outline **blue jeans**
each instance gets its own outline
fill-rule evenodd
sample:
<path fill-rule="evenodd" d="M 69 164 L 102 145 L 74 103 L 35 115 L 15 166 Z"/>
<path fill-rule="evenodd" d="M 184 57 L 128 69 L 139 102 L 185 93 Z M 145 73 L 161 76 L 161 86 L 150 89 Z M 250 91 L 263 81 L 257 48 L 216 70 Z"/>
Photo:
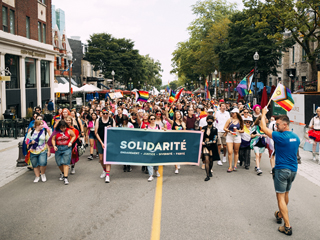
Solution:
<path fill-rule="evenodd" d="M 47 166 L 47 150 L 44 151 L 39 154 L 36 154 L 30 153 L 30 160 L 33 168 L 35 168 L 39 166 Z"/>
<path fill-rule="evenodd" d="M 71 152 L 72 154 L 71 148 L 66 145 L 57 145 L 58 150 L 55 153 L 55 159 L 58 166 L 65 165 L 70 165 L 71 159 Z"/>
<path fill-rule="evenodd" d="M 292 172 L 291 170 L 287 169 L 274 169 L 274 183 L 275 191 L 278 193 L 282 193 L 289 192 L 296 175 L 296 172 Z"/>
<path fill-rule="evenodd" d="M 156 171 L 158 171 L 158 166 L 153 166 L 155 167 L 151 166 L 147 166 L 148 171 L 149 175 L 149 176 L 153 176 L 153 169 Z"/>

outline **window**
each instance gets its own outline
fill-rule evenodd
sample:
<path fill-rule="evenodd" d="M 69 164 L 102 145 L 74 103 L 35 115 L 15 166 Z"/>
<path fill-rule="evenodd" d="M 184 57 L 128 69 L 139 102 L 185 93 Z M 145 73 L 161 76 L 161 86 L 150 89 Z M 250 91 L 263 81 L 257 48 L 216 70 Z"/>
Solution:
<path fill-rule="evenodd" d="M 11 34 L 15 34 L 15 12 L 12 10 L 10 10 L 10 32 Z"/>
<path fill-rule="evenodd" d="M 30 17 L 26 17 L 26 37 L 30 39 Z"/>
<path fill-rule="evenodd" d="M 7 7 L 2 7 L 2 18 L 3 30 L 4 32 L 8 32 L 8 22 L 7 15 L 8 17 Z"/>
<path fill-rule="evenodd" d="M 295 53 L 295 48 L 293 45 L 292 50 L 292 63 L 296 62 L 295 61 L 295 55 L 294 57 Z"/>
<path fill-rule="evenodd" d="M 307 57 L 306 52 L 304 48 L 302 48 L 302 61 L 306 61 L 307 59 Z"/>
<path fill-rule="evenodd" d="M 29 58 L 25 58 L 25 74 L 26 84 L 26 88 L 36 88 L 36 66 L 35 59 Z"/>
<path fill-rule="evenodd" d="M 41 41 L 42 37 L 41 30 L 41 24 L 42 23 L 38 22 L 38 41 L 42 42 Z"/>
<path fill-rule="evenodd" d="M 46 4 L 46 0 L 37 0 L 40 2 L 44 4 Z"/>
<path fill-rule="evenodd" d="M 20 88 L 20 82 L 19 63 L 19 57 L 14 55 L 6 54 L 5 57 L 5 68 L 8 68 L 11 74 L 11 79 L 10 81 L 6 81 L 6 89 L 15 89 Z"/>
<path fill-rule="evenodd" d="M 46 26 L 44 23 L 42 26 L 42 39 L 43 43 L 46 43 Z"/>
<path fill-rule="evenodd" d="M 45 61 L 41 60 L 41 87 L 50 87 L 50 63 L 47 61 Z"/>

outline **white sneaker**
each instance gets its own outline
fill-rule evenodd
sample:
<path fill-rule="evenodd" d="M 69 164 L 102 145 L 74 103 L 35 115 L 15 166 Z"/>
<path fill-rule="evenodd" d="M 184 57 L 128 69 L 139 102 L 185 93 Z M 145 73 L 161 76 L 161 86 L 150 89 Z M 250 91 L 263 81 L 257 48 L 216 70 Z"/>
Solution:
<path fill-rule="evenodd" d="M 217 165 L 222 166 L 223 164 L 220 159 L 217 163 Z"/>
<path fill-rule="evenodd" d="M 240 164 L 240 160 L 238 160 L 238 164 Z"/>
<path fill-rule="evenodd" d="M 211 173 L 213 173 L 213 170 L 211 168 Z"/>
<path fill-rule="evenodd" d="M 40 178 L 41 177 L 35 177 L 34 181 L 32 182 L 36 183 L 39 182 Z"/>
<path fill-rule="evenodd" d="M 106 175 L 105 179 L 105 183 L 110 183 L 110 176 L 108 175 Z"/>
<path fill-rule="evenodd" d="M 177 168 L 180 169 L 180 165 L 177 165 Z"/>
<path fill-rule="evenodd" d="M 64 178 L 64 184 L 67 185 L 69 184 L 68 178 Z"/>
<path fill-rule="evenodd" d="M 100 178 L 105 178 L 106 176 L 106 172 L 104 170 L 100 176 Z"/>
<path fill-rule="evenodd" d="M 157 170 L 156 172 L 156 176 L 159 177 L 161 176 L 159 172 Z"/>
<path fill-rule="evenodd" d="M 42 174 L 40 175 L 42 182 L 46 182 L 47 178 L 46 180 L 46 175 L 44 174 Z"/>
<path fill-rule="evenodd" d="M 70 172 L 71 174 L 75 174 L 75 168 L 73 167 L 71 167 L 71 171 Z"/>
<path fill-rule="evenodd" d="M 149 176 L 148 181 L 149 182 L 150 182 L 154 179 L 153 176 Z"/>
<path fill-rule="evenodd" d="M 60 173 L 60 175 L 59 180 L 62 181 L 64 180 L 64 176 L 63 173 Z"/>
<path fill-rule="evenodd" d="M 227 162 L 226 157 L 223 157 L 222 163 L 223 162 Z"/>
<path fill-rule="evenodd" d="M 179 172 L 179 170 L 177 168 L 175 171 L 175 174 L 178 174 Z"/>

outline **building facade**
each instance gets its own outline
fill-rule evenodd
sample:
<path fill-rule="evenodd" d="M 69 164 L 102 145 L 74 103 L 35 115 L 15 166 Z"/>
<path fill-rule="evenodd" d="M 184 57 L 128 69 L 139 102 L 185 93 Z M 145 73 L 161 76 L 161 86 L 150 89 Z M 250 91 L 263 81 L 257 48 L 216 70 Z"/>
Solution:
<path fill-rule="evenodd" d="M 0 38 L 0 66 L 1 76 L 10 75 L 10 81 L 0 81 L 0 118 L 3 119 L 3 113 L 8 109 L 15 113 L 17 118 L 25 117 L 28 108 L 33 108 L 37 106 L 44 106 L 44 103 L 54 98 L 54 89 L 53 91 L 55 53 L 52 43 L 51 0 L 28 0 L 24 1 L 10 0 L 0 0 L 1 14 L 0 23 L 1 21 Z"/>

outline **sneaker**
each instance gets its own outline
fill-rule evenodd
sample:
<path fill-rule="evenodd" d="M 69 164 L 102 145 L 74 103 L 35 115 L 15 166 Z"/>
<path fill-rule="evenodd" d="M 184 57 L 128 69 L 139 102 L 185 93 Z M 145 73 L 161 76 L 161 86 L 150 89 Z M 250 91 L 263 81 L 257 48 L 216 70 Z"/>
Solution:
<path fill-rule="evenodd" d="M 316 161 L 316 155 L 317 154 L 313 153 L 313 161 Z"/>
<path fill-rule="evenodd" d="M 88 146 L 88 144 L 85 144 L 85 148 L 89 147 Z"/>
<path fill-rule="evenodd" d="M 213 173 L 213 170 L 211 168 L 211 173 Z"/>
<path fill-rule="evenodd" d="M 156 176 L 159 177 L 161 176 L 159 172 L 157 170 L 156 172 Z"/>
<path fill-rule="evenodd" d="M 106 172 L 104 170 L 100 176 L 100 178 L 105 178 L 106 176 Z"/>
<path fill-rule="evenodd" d="M 217 165 L 222 166 L 223 164 L 220 159 L 217 163 Z"/>
<path fill-rule="evenodd" d="M 68 178 L 66 176 L 64 179 L 64 184 L 67 185 L 69 184 Z"/>
<path fill-rule="evenodd" d="M 149 182 L 150 182 L 154 179 L 153 176 L 149 176 L 148 181 Z"/>
<path fill-rule="evenodd" d="M 257 166 L 255 166 L 255 171 L 257 171 Z"/>
<path fill-rule="evenodd" d="M 91 154 L 88 158 L 88 160 L 93 160 L 93 156 Z"/>
<path fill-rule="evenodd" d="M 205 170 L 205 164 L 202 164 L 202 168 L 201 166 L 202 170 Z"/>
<path fill-rule="evenodd" d="M 222 162 L 227 162 L 226 157 L 224 155 Z"/>
<path fill-rule="evenodd" d="M 175 174 L 178 174 L 179 172 L 179 170 L 177 168 L 175 171 Z"/>
<path fill-rule="evenodd" d="M 75 168 L 73 167 L 71 167 L 71 171 L 70 172 L 71 174 L 75 174 Z"/>
<path fill-rule="evenodd" d="M 256 171 L 257 173 L 257 175 L 261 175 L 262 173 L 262 169 L 261 171 L 258 167 Z"/>
<path fill-rule="evenodd" d="M 99 158 L 99 154 L 97 152 L 96 157 L 97 158 Z"/>
<path fill-rule="evenodd" d="M 110 183 L 110 176 L 108 175 L 106 175 L 105 179 L 105 183 Z"/>
<path fill-rule="evenodd" d="M 292 235 L 292 227 L 280 226 L 278 229 L 278 231 L 283 233 L 287 235 Z"/>
<path fill-rule="evenodd" d="M 239 159 L 237 163 L 240 164 L 240 160 Z"/>
<path fill-rule="evenodd" d="M 47 178 L 46 180 L 46 175 L 44 174 L 42 174 L 40 175 L 42 182 L 46 182 Z"/>
<path fill-rule="evenodd" d="M 39 182 L 40 178 L 41 177 L 35 177 L 34 181 L 32 182 L 36 183 Z"/>
<path fill-rule="evenodd" d="M 177 165 L 177 168 L 180 169 L 180 165 Z"/>
<path fill-rule="evenodd" d="M 64 177 L 63 173 L 61 173 L 59 179 L 61 181 L 65 180 L 64 179 Z"/>

